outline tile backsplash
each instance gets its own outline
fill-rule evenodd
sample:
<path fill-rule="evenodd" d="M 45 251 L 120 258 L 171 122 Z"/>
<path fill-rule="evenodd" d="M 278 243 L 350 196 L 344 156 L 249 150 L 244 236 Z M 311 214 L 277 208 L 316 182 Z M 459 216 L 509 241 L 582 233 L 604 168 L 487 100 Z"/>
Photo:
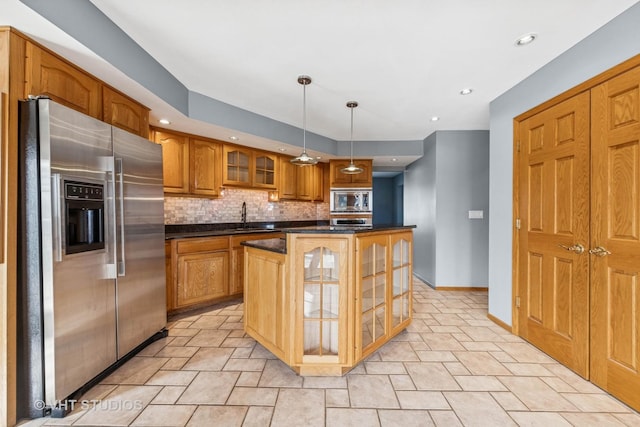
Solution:
<path fill-rule="evenodd" d="M 241 222 L 241 206 L 244 201 L 247 206 L 247 222 L 292 221 L 317 220 L 329 220 L 329 203 L 318 203 L 302 201 L 290 201 L 268 202 L 268 191 L 244 189 L 225 188 L 222 196 L 216 199 L 180 197 L 173 197 L 165 195 L 164 208 L 165 225 L 182 224 L 195 224 Z"/>

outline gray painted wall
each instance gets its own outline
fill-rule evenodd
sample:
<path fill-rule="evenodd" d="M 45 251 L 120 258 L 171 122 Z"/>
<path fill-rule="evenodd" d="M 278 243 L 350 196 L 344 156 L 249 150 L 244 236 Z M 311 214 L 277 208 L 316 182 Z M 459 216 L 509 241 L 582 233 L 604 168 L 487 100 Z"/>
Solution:
<path fill-rule="evenodd" d="M 393 207 L 394 199 L 394 178 L 373 178 L 373 219 L 372 217 L 373 224 L 394 224 L 394 211 Z"/>
<path fill-rule="evenodd" d="M 405 198 L 405 223 L 418 225 L 414 237 L 414 270 L 418 276 L 433 286 L 474 287 L 486 287 L 488 282 L 488 267 L 489 151 L 489 131 L 437 131 L 424 140 L 424 157 L 413 163 L 408 167 L 404 182 Z M 483 210 L 485 219 L 468 219 L 468 210 Z"/>
<path fill-rule="evenodd" d="M 414 232 L 414 273 L 423 280 L 431 284 L 435 284 L 436 274 L 436 170 L 436 132 L 424 139 L 424 156 L 408 166 L 404 175 L 404 223 L 408 225 L 416 225 Z"/>
<path fill-rule="evenodd" d="M 403 207 L 404 199 L 404 174 L 400 173 L 393 179 L 394 183 L 394 223 L 399 224 L 403 224 L 404 218 L 404 211 Z"/>
<path fill-rule="evenodd" d="M 486 287 L 488 282 L 489 194 L 489 132 L 484 130 L 476 131 L 436 131 L 436 184 L 437 210 L 436 208 L 436 286 Z M 468 210 L 483 210 L 484 219 L 469 219 Z"/>
<path fill-rule="evenodd" d="M 491 171 L 490 190 L 490 202 L 491 210 L 489 224 L 490 228 L 489 251 L 489 313 L 508 324 L 512 324 L 512 190 L 513 129 L 512 122 L 514 117 L 582 82 L 640 53 L 640 3 L 638 3 L 523 81 L 490 103 L 490 167 Z"/>

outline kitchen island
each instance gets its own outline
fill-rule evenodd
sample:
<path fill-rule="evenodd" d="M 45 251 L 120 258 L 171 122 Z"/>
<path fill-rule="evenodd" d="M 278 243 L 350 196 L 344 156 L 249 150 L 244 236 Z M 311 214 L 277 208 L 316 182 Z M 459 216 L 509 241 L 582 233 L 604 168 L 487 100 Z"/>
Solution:
<path fill-rule="evenodd" d="M 242 242 L 245 247 L 244 302 L 244 326 L 246 332 L 301 375 L 343 375 L 407 327 L 411 323 L 412 295 L 412 226 L 377 226 L 357 227 L 335 226 L 314 226 L 281 230 L 286 237 Z"/>

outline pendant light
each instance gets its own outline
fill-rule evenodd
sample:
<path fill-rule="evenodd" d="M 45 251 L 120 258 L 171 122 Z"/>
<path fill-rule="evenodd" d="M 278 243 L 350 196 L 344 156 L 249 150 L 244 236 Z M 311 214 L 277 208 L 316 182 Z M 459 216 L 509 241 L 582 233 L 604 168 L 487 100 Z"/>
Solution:
<path fill-rule="evenodd" d="M 350 136 L 351 134 L 350 141 L 350 162 L 349 166 L 341 169 L 340 172 L 344 174 L 348 174 L 352 175 L 362 173 L 363 169 L 355 165 L 353 161 L 353 109 L 359 105 L 356 101 L 350 101 L 345 105 L 351 109 L 351 131 Z"/>
<path fill-rule="evenodd" d="M 317 159 L 309 156 L 306 152 L 306 86 L 310 84 L 312 80 L 308 75 L 300 75 L 297 80 L 299 84 L 303 85 L 303 150 L 300 156 L 297 157 L 290 160 L 291 163 L 299 166 L 303 166 L 314 165 L 318 163 Z"/>

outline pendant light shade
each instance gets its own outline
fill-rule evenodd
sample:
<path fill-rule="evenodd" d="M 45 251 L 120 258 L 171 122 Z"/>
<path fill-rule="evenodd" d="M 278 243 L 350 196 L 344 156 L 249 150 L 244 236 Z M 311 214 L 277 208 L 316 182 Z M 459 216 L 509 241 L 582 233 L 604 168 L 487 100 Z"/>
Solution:
<path fill-rule="evenodd" d="M 309 156 L 306 152 L 306 86 L 310 84 L 312 80 L 308 75 L 300 75 L 297 80 L 299 84 L 303 85 L 303 150 L 300 156 L 297 157 L 290 160 L 291 163 L 299 166 L 303 166 L 314 165 L 318 163 L 317 159 Z"/>
<path fill-rule="evenodd" d="M 363 173 L 363 169 L 355 165 L 353 161 L 353 109 L 359 105 L 356 101 L 349 101 L 346 105 L 351 111 L 351 121 L 350 144 L 350 162 L 349 166 L 341 169 L 340 172 L 344 174 L 349 174 L 351 175 Z"/>

